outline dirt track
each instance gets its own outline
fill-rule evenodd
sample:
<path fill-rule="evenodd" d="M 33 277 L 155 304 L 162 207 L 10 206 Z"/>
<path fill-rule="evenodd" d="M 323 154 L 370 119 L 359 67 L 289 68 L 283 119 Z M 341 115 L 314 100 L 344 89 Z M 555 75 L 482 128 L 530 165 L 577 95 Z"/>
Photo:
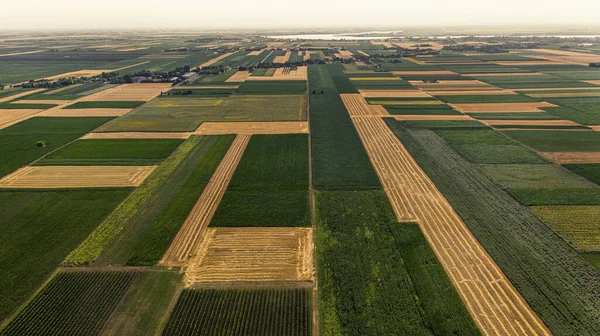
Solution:
<path fill-rule="evenodd" d="M 346 108 L 351 116 L 389 116 L 389 114 L 382 105 L 370 105 L 364 98 L 361 94 L 340 94 Z"/>
<path fill-rule="evenodd" d="M 186 271 L 184 282 L 189 284 L 197 282 L 242 281 L 304 281 L 313 279 L 313 255 L 312 228 L 264 228 L 209 228 L 202 242 L 196 251 Z"/>
<path fill-rule="evenodd" d="M 185 266 L 197 249 L 199 243 L 202 242 L 207 228 L 225 192 L 229 182 L 239 162 L 250 139 L 250 135 L 238 135 L 227 152 L 225 156 L 217 168 L 206 187 L 166 252 L 159 264 L 162 266 Z"/>
<path fill-rule="evenodd" d="M 7 176 L 0 180 L 0 188 L 72 188 L 95 187 L 132 187 L 139 186 L 152 172 L 157 166 L 26 166 Z"/>
<path fill-rule="evenodd" d="M 453 283 L 471 315 L 484 334 L 493 335 L 550 335 L 549 331 L 533 310 L 527 304 L 503 273 L 475 238 L 442 195 L 397 138 L 380 118 L 353 118 L 354 123 L 390 200 L 397 217 L 400 222 L 413 221 L 418 222 L 427 239 Z"/>
<path fill-rule="evenodd" d="M 193 132 L 193 134 L 209 135 L 228 134 L 285 134 L 308 133 L 308 122 L 204 122 L 198 129 Z"/>

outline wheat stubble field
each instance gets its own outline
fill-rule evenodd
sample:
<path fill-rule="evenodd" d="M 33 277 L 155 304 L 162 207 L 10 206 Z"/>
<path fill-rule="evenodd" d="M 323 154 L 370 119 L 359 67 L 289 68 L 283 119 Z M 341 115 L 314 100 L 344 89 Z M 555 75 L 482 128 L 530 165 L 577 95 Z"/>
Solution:
<path fill-rule="evenodd" d="M 600 211 L 600 68 L 593 64 L 600 59 L 598 38 L 537 36 L 529 33 L 436 38 L 418 37 L 410 30 L 382 39 L 379 32 L 342 40 L 268 37 L 267 33 L 222 31 L 113 31 L 77 33 L 0 33 L 0 251 L 0 335 L 212 335 L 341 336 L 386 335 L 600 335 L 600 255 L 598 215 Z"/>

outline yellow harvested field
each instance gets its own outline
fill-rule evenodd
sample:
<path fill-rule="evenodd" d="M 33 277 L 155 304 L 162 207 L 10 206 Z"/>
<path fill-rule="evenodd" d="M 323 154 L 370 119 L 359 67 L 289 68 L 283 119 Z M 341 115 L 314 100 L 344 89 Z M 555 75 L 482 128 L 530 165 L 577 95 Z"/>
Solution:
<path fill-rule="evenodd" d="M 191 89 L 189 90 L 198 89 L 236 89 L 240 86 L 238 85 L 208 85 L 204 86 L 200 85 L 188 85 L 184 86 L 178 86 L 179 89 Z"/>
<path fill-rule="evenodd" d="M 406 49 L 411 49 L 413 50 L 418 48 L 423 49 L 427 49 L 440 50 L 445 46 L 441 44 L 436 42 L 427 41 L 425 42 L 395 42 L 394 44 L 399 47 Z M 418 47 L 418 45 L 428 45 L 430 46 L 426 46 Z"/>
<path fill-rule="evenodd" d="M 489 85 L 491 86 L 450 86 L 428 87 L 420 87 L 420 89 L 429 92 L 452 91 L 466 91 L 470 92 L 483 91 L 495 91 L 502 90 L 501 88 Z"/>
<path fill-rule="evenodd" d="M 600 85 L 600 80 L 582 80 L 582 82 L 584 82 L 596 85 Z"/>
<path fill-rule="evenodd" d="M 131 111 L 131 109 L 109 108 L 102 108 L 80 109 L 68 109 L 52 108 L 39 113 L 39 116 L 69 117 L 118 117 L 123 115 Z"/>
<path fill-rule="evenodd" d="M 246 79 L 248 81 L 262 81 L 277 80 L 275 81 L 284 80 L 307 80 L 307 66 L 299 66 L 296 70 L 292 70 L 292 68 L 277 68 L 272 76 L 251 76 Z"/>
<path fill-rule="evenodd" d="M 306 61 L 310 59 L 311 57 L 311 51 L 308 51 L 308 50 L 304 52 L 304 58 L 303 56 L 304 61 Z"/>
<path fill-rule="evenodd" d="M 522 297 L 498 266 L 476 239 L 448 202 L 398 139 L 381 118 L 351 118 L 354 124 L 390 201 L 399 222 L 417 222 L 475 322 L 484 335 L 550 335 L 550 331 Z"/>
<path fill-rule="evenodd" d="M 115 51 L 126 52 L 130 51 L 145 50 L 151 48 L 149 47 L 135 47 L 131 48 L 118 49 Z"/>
<path fill-rule="evenodd" d="M 252 51 L 247 54 L 249 56 L 257 56 L 261 54 L 265 49 L 261 49 L 263 50 Z"/>
<path fill-rule="evenodd" d="M 479 120 L 483 123 L 489 126 L 496 126 L 500 125 L 511 126 L 572 126 L 581 126 L 581 125 L 572 121 L 568 120 Z"/>
<path fill-rule="evenodd" d="M 0 54 L 0 57 L 14 56 L 19 55 L 33 54 L 38 53 L 44 52 L 46 50 L 35 50 L 33 51 L 19 52 L 3 54 Z"/>
<path fill-rule="evenodd" d="M 378 98 L 376 97 L 383 98 L 430 98 L 431 96 L 424 92 L 419 90 L 359 90 L 363 97 L 370 98 Z"/>
<path fill-rule="evenodd" d="M 515 89 L 512 90 L 522 92 L 537 91 L 571 91 L 575 90 L 580 91 L 591 91 L 600 90 L 600 86 L 598 87 L 581 87 L 559 88 L 531 88 Z M 593 81 L 582 81 L 585 82 L 595 82 Z M 600 85 L 600 81 L 598 81 L 598 85 Z"/>
<path fill-rule="evenodd" d="M 96 133 L 88 133 L 79 139 L 185 139 L 189 138 L 193 134 L 190 132 L 100 132 Z"/>
<path fill-rule="evenodd" d="M 37 109 L 0 109 L 0 129 L 3 129 L 19 122 L 27 119 L 37 114 L 43 110 Z"/>
<path fill-rule="evenodd" d="M 351 77 L 350 80 L 357 81 L 400 81 L 403 79 L 396 77 Z"/>
<path fill-rule="evenodd" d="M 600 152 L 540 152 L 540 154 L 552 161 L 553 161 L 559 164 L 600 164 Z"/>
<path fill-rule="evenodd" d="M 0 188 L 77 188 L 100 187 L 135 187 L 140 185 L 152 172 L 157 166 L 26 166 L 13 173 L 6 176 L 0 180 Z"/>
<path fill-rule="evenodd" d="M 230 134 L 285 134 L 308 133 L 308 122 L 204 122 L 193 134 L 209 135 Z"/>
<path fill-rule="evenodd" d="M 347 110 L 351 116 L 389 116 L 388 112 L 383 106 L 379 105 L 370 105 L 361 94 L 340 94 L 340 95 Z"/>
<path fill-rule="evenodd" d="M 423 75 L 455 75 L 456 73 L 452 71 L 446 70 L 424 70 L 422 71 L 391 71 L 392 74 L 398 76 Z"/>
<path fill-rule="evenodd" d="M 545 112 L 538 108 L 545 107 L 556 107 L 556 105 L 545 102 L 523 102 L 519 103 L 492 103 L 470 104 L 448 104 L 457 110 L 463 113 L 484 113 L 488 112 L 492 113 L 507 112 Z"/>
<path fill-rule="evenodd" d="M 499 61 L 491 62 L 498 65 L 509 66 L 525 66 L 544 65 L 552 65 L 567 64 L 564 62 L 553 61 L 547 60 L 540 60 L 536 61 Z"/>
<path fill-rule="evenodd" d="M 433 96 L 445 96 L 468 95 L 516 95 L 517 93 L 513 91 L 507 90 L 461 90 L 457 91 L 443 90 L 423 90 L 427 92 L 427 93 Z"/>
<path fill-rule="evenodd" d="M 367 64 L 365 62 L 361 61 L 357 61 L 354 63 L 358 66 L 367 66 Z"/>
<path fill-rule="evenodd" d="M 25 96 L 41 92 L 47 90 L 42 88 L 40 89 L 39 89 L 24 91 L 20 93 L 13 95 L 1 98 L 0 99 L 0 103 L 13 100 Z"/>
<path fill-rule="evenodd" d="M 409 83 L 418 87 L 434 88 L 441 87 L 455 87 L 470 86 L 493 87 L 493 86 L 487 83 L 477 80 L 440 80 L 434 83 L 430 83 L 419 80 L 410 80 Z"/>
<path fill-rule="evenodd" d="M 169 90 L 173 84 L 170 83 L 139 83 L 135 84 L 125 84 L 109 89 L 87 96 L 77 101 L 148 101 L 156 97 L 161 94 L 161 92 Z"/>
<path fill-rule="evenodd" d="M 208 67 L 231 55 L 235 53 L 236 52 L 229 52 L 214 58 L 206 62 L 199 65 L 198 66 L 199 68 Z"/>
<path fill-rule="evenodd" d="M 198 250 L 198 246 L 201 242 L 206 241 L 205 234 L 209 224 L 218 206 L 250 139 L 250 135 L 238 135 L 228 150 L 226 154 L 212 176 L 209 182 L 190 213 L 181 227 L 159 264 L 162 266 L 183 266 L 187 264 L 192 256 Z"/>
<path fill-rule="evenodd" d="M 518 72 L 516 73 L 479 73 L 467 74 L 463 74 L 463 76 L 470 77 L 510 77 L 517 76 L 515 77 L 528 76 L 544 76 L 547 74 L 536 72 Z"/>
<path fill-rule="evenodd" d="M 541 49 L 527 49 L 537 53 L 534 55 L 524 55 L 522 56 L 530 57 L 538 59 L 545 59 L 550 61 L 582 65 L 587 66 L 593 62 L 600 62 L 600 55 L 587 53 L 568 51 L 563 50 Z"/>
<path fill-rule="evenodd" d="M 441 105 L 445 104 L 444 102 L 437 100 L 418 100 L 396 101 L 383 101 L 371 100 L 369 103 L 372 105 Z"/>
<path fill-rule="evenodd" d="M 252 74 L 248 71 L 237 71 L 237 72 L 228 78 L 225 82 L 243 82 Z"/>
<path fill-rule="evenodd" d="M 338 53 L 334 54 L 338 57 L 344 59 L 352 59 L 354 58 L 354 54 L 351 52 L 347 50 L 339 50 Z"/>
<path fill-rule="evenodd" d="M 399 120 L 474 120 L 474 119 L 466 115 L 396 115 L 395 114 L 394 119 Z"/>
<path fill-rule="evenodd" d="M 289 59 L 291 55 L 291 52 L 289 51 L 284 54 L 286 55 L 280 56 L 276 56 L 273 61 L 273 63 L 284 63 L 288 62 Z"/>
<path fill-rule="evenodd" d="M 368 57 L 371 56 L 367 53 L 360 50 L 356 51 L 364 56 Z"/>
<path fill-rule="evenodd" d="M 421 61 L 413 58 L 408 57 L 404 58 L 404 59 L 416 64 L 423 65 L 427 64 L 426 63 L 422 61 Z"/>
<path fill-rule="evenodd" d="M 538 98 L 555 98 L 576 97 L 600 97 L 600 92 L 591 92 L 587 91 L 589 92 L 574 92 L 552 93 L 534 93 L 530 94 L 524 93 L 527 95 L 531 97 Z"/>
<path fill-rule="evenodd" d="M 389 42 L 375 41 L 370 42 L 375 45 L 382 45 L 387 48 L 394 48 L 394 45 L 391 43 Z"/>
<path fill-rule="evenodd" d="M 185 273 L 184 282 L 188 284 L 201 282 L 242 281 L 309 281 L 313 279 L 313 237 L 311 228 L 276 228 L 262 227 L 260 228 L 208 228 L 204 239 L 197 249 L 191 262 Z"/>
<path fill-rule="evenodd" d="M 108 72 L 117 71 L 115 70 L 78 70 L 80 71 L 76 71 L 70 72 L 48 77 L 44 77 L 43 79 L 52 80 L 57 80 L 61 78 L 80 77 L 91 77 L 99 75 L 103 73 L 104 72 Z"/>

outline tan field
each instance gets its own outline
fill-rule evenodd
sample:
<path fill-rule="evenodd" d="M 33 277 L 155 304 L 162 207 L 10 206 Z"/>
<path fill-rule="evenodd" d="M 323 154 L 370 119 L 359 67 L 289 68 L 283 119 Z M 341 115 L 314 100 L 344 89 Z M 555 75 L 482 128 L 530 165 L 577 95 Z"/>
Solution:
<path fill-rule="evenodd" d="M 498 65 L 509 66 L 526 66 L 539 65 L 543 65 L 556 64 L 554 65 L 563 64 L 567 64 L 564 62 L 553 61 L 547 60 L 540 60 L 536 61 L 499 61 L 491 62 Z"/>
<path fill-rule="evenodd" d="M 190 132 L 99 132 L 95 133 L 88 133 L 79 139 L 185 139 L 189 138 L 193 134 Z"/>
<path fill-rule="evenodd" d="M 199 68 L 208 67 L 231 55 L 235 53 L 236 52 L 229 52 L 214 58 L 206 62 L 199 65 L 198 66 Z"/>
<path fill-rule="evenodd" d="M 406 57 L 405 60 L 407 60 L 413 63 L 421 65 L 425 65 L 426 63 L 422 61 L 412 58 L 408 57 Z"/>
<path fill-rule="evenodd" d="M 312 229 L 308 228 L 265 228 L 209 228 L 206 233 L 205 238 L 196 250 L 188 268 L 185 273 L 184 281 L 189 284 L 197 282 L 244 281 L 307 281 L 313 279 L 313 252 Z"/>
<path fill-rule="evenodd" d="M 67 103 L 71 101 L 68 100 L 19 100 L 21 101 L 10 102 L 13 104 L 53 104 L 62 105 Z"/>
<path fill-rule="evenodd" d="M 118 117 L 123 115 L 131 111 L 131 109 L 107 108 L 76 109 L 67 109 L 54 108 L 45 110 L 38 115 L 43 116 L 66 117 Z"/>
<path fill-rule="evenodd" d="M 218 206 L 250 139 L 250 135 L 238 135 L 215 171 L 209 182 L 190 213 L 181 227 L 159 264 L 163 266 L 183 266 L 187 264 L 192 256 L 198 248 L 199 243 L 203 241 L 208 226 Z"/>
<path fill-rule="evenodd" d="M 275 80 L 277 81 L 282 80 L 307 80 L 307 66 L 299 66 L 295 71 L 290 68 L 279 68 L 275 69 L 273 76 L 249 76 L 246 80 L 256 81 Z"/>
<path fill-rule="evenodd" d="M 394 44 L 399 47 L 407 49 L 413 49 L 413 50 L 418 48 L 425 49 L 441 50 L 444 46 L 445 45 L 439 44 L 441 43 L 426 41 L 428 42 L 395 42 Z M 420 44 L 428 44 L 431 46 L 425 47 L 418 47 L 416 46 Z"/>
<path fill-rule="evenodd" d="M 600 55 L 587 53 L 568 51 L 563 50 L 541 49 L 529 49 L 527 50 L 536 52 L 536 55 L 523 55 L 523 56 L 535 58 L 540 59 L 545 59 L 550 61 L 582 65 L 587 66 L 593 62 L 600 62 Z"/>
<path fill-rule="evenodd" d="M 354 63 L 358 66 L 367 66 L 367 64 L 365 62 L 361 61 L 357 61 Z"/>
<path fill-rule="evenodd" d="M 37 114 L 43 110 L 37 109 L 0 109 L 0 129 L 3 129 L 19 122 L 27 119 Z"/>
<path fill-rule="evenodd" d="M 389 114 L 383 106 L 379 105 L 370 105 L 364 98 L 361 94 L 340 94 L 346 108 L 351 116 L 389 116 Z"/>
<path fill-rule="evenodd" d="M 490 126 L 505 125 L 512 126 L 510 125 L 519 126 L 581 126 L 581 125 L 572 121 L 568 120 L 481 120 L 481 122 L 485 124 Z"/>
<path fill-rule="evenodd" d="M 335 55 L 338 57 L 344 59 L 352 59 L 354 58 L 354 54 L 351 52 L 347 50 L 339 50 L 339 52 Z"/>
<path fill-rule="evenodd" d="M 355 81 L 400 81 L 403 79 L 396 77 L 351 77 L 348 79 Z"/>
<path fill-rule="evenodd" d="M 549 330 L 531 308 L 472 234 L 451 206 L 381 118 L 352 118 L 354 123 L 387 195 L 391 202 L 398 221 L 403 222 L 411 221 L 418 222 L 423 232 L 475 322 L 484 334 L 491 335 L 550 335 Z"/>
<path fill-rule="evenodd" d="M 600 152 L 540 152 L 540 154 L 552 161 L 553 161 L 559 164 L 600 164 Z"/>
<path fill-rule="evenodd" d="M 490 112 L 494 113 L 499 112 L 545 112 L 538 108 L 545 107 L 555 107 L 556 105 L 545 102 L 524 102 L 520 103 L 492 103 L 470 104 L 448 104 L 457 110 L 463 113 L 481 113 Z"/>
<path fill-rule="evenodd" d="M 248 56 L 257 56 L 261 54 L 265 49 L 261 49 L 263 50 L 252 51 L 248 53 Z"/>
<path fill-rule="evenodd" d="M 582 82 L 591 83 L 589 84 L 599 85 L 600 87 L 600 80 L 582 80 Z"/>
<path fill-rule="evenodd" d="M 441 105 L 445 104 L 444 102 L 437 100 L 418 100 L 396 101 L 385 101 L 371 100 L 370 103 L 372 105 Z"/>
<path fill-rule="evenodd" d="M 284 63 L 288 62 L 289 59 L 291 55 L 291 51 L 290 53 L 289 51 L 284 54 L 286 55 L 280 56 L 276 56 L 273 61 L 273 63 Z"/>
<path fill-rule="evenodd" d="M 0 57 L 12 56 L 21 55 L 32 54 L 44 52 L 46 50 L 35 50 L 35 51 L 17 52 L 14 53 L 0 54 Z"/>
<path fill-rule="evenodd" d="M 391 43 L 389 42 L 375 41 L 370 42 L 375 45 L 382 45 L 387 48 L 394 48 L 394 45 Z"/>
<path fill-rule="evenodd" d="M 237 72 L 228 78 L 225 82 L 244 82 L 249 76 L 250 78 L 251 73 L 247 71 L 237 71 Z"/>
<path fill-rule="evenodd" d="M 465 115 L 393 115 L 394 119 L 399 120 L 475 120 L 469 116 Z"/>
<path fill-rule="evenodd" d="M 204 122 L 193 134 L 209 135 L 228 134 L 285 134 L 308 133 L 308 122 Z"/>
<path fill-rule="evenodd" d="M 125 84 L 109 89 L 87 96 L 77 101 L 148 101 L 158 96 L 161 92 L 169 90 L 173 84 L 170 83 L 141 83 L 137 84 Z"/>
<path fill-rule="evenodd" d="M 471 77 L 510 77 L 517 76 L 515 77 L 528 76 L 544 76 L 545 74 L 537 72 L 522 72 L 518 73 L 483 73 L 465 74 L 462 76 Z"/>
<path fill-rule="evenodd" d="M 447 87 L 453 87 L 472 86 L 493 87 L 493 85 L 477 80 L 440 80 L 435 83 L 427 83 L 421 80 L 412 80 L 408 82 L 418 87 L 428 88 Z"/>
<path fill-rule="evenodd" d="M 363 97 L 368 98 L 427 98 L 432 97 L 426 93 L 422 91 L 416 90 L 359 90 Z"/>
<path fill-rule="evenodd" d="M 474 93 L 478 91 L 493 91 L 504 90 L 500 88 L 493 86 L 441 86 L 439 87 L 420 87 L 420 89 L 429 92 L 453 91 L 466 91 L 470 94 Z"/>
<path fill-rule="evenodd" d="M 516 95 L 517 93 L 513 91 L 507 90 L 460 90 L 456 91 L 444 90 L 432 90 L 432 91 L 424 89 L 427 93 L 433 96 L 453 96 L 460 95 L 458 96 L 465 95 Z"/>
<path fill-rule="evenodd" d="M 356 51 L 364 56 L 368 57 L 371 56 L 367 53 L 360 50 Z"/>
<path fill-rule="evenodd" d="M 204 86 L 200 85 L 187 85 L 185 86 L 181 86 L 178 88 L 185 89 L 236 89 L 240 86 L 238 85 L 208 85 Z"/>
<path fill-rule="evenodd" d="M 308 50 L 304 52 L 304 58 L 303 56 L 304 61 L 306 61 L 310 59 L 311 57 L 311 51 L 308 51 Z"/>
<path fill-rule="evenodd" d="M 6 176 L 0 180 L 0 188 L 76 188 L 99 187 L 135 187 L 140 185 L 152 172 L 157 166 L 26 166 L 13 173 Z"/>
<path fill-rule="evenodd" d="M 27 91 L 22 92 L 11 96 L 0 98 L 0 103 L 9 101 L 20 98 L 21 97 L 41 92 L 47 90 L 42 88 L 43 89 L 38 89 Z"/>
<path fill-rule="evenodd" d="M 525 93 L 526 95 L 537 98 L 555 98 L 576 97 L 600 97 L 600 92 L 591 92 L 587 91 L 589 92 L 575 92 L 553 93 L 535 93 L 529 94 Z"/>
<path fill-rule="evenodd" d="M 391 71 L 392 74 L 397 76 L 401 76 L 406 75 L 404 76 L 415 75 L 455 75 L 456 73 L 452 71 L 446 70 L 425 70 L 421 71 Z"/>

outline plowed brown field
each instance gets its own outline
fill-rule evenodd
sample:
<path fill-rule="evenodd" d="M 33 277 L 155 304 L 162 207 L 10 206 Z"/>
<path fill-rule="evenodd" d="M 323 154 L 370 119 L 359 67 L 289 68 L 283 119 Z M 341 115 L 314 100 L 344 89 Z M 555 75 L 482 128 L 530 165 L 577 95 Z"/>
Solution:
<path fill-rule="evenodd" d="M 383 106 L 379 105 L 370 105 L 364 98 L 361 94 L 340 94 L 346 108 L 351 116 L 389 116 L 389 114 Z"/>
<path fill-rule="evenodd" d="M 208 225 L 218 206 L 221 199 L 250 139 L 250 135 L 238 135 L 234 141 L 214 173 L 209 182 L 165 254 L 159 264 L 163 266 L 182 266 L 186 265 L 198 247 L 199 243 L 203 240 Z"/>
<path fill-rule="evenodd" d="M 229 134 L 283 134 L 308 133 L 308 122 L 204 122 L 197 130 L 192 133 L 197 134 L 208 135 Z"/>
<path fill-rule="evenodd" d="M 189 266 L 186 271 L 184 280 L 187 284 L 198 282 L 243 281 L 302 281 L 313 280 L 313 252 L 312 229 L 308 228 L 208 228 L 203 241 L 195 252 Z"/>
<path fill-rule="evenodd" d="M 229 56 L 235 53 L 236 52 L 229 52 L 214 58 L 206 62 L 199 65 L 198 66 L 199 68 L 208 67 Z"/>
<path fill-rule="evenodd" d="M 417 221 L 427 239 L 453 283 L 471 315 L 484 334 L 493 335 L 550 335 L 550 332 L 471 233 L 461 219 L 393 133 L 392 133 L 381 118 L 352 118 L 354 123 L 389 198 L 399 221 Z"/>
<path fill-rule="evenodd" d="M 5 177 L 0 180 L 0 188 L 73 188 L 96 187 L 132 187 L 139 186 L 152 172 L 157 166 L 26 166 Z"/>

